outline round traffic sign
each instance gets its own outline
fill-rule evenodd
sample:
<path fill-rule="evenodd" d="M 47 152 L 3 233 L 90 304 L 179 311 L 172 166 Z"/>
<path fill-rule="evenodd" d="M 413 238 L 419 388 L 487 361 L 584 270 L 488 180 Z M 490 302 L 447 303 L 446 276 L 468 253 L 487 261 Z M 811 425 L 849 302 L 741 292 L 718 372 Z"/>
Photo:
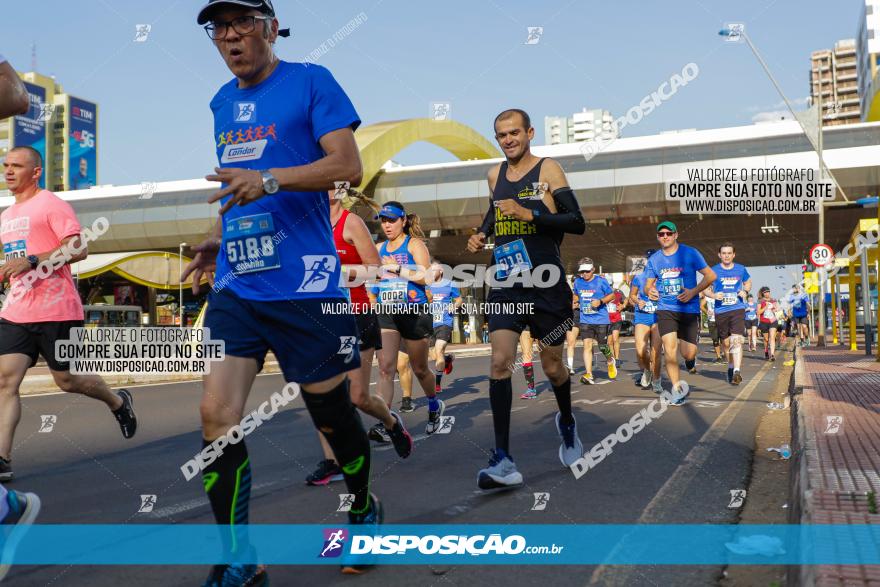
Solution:
<path fill-rule="evenodd" d="M 830 264 L 835 256 L 832 248 L 825 244 L 816 244 L 811 249 L 809 254 L 811 263 L 817 267 L 823 267 Z"/>

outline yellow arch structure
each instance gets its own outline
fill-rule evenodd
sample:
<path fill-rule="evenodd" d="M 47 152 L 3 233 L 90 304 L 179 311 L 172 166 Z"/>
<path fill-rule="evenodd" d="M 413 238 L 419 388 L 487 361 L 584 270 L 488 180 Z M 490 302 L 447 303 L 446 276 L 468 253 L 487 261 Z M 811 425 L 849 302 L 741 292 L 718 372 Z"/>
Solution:
<path fill-rule="evenodd" d="M 373 181 L 385 163 L 410 144 L 420 141 L 425 141 L 445 149 L 461 160 L 499 158 L 503 155 L 485 138 L 470 127 L 454 121 L 437 121 L 427 118 L 421 118 L 377 123 L 360 129 L 355 134 L 363 164 L 363 180 L 358 188 L 362 190 Z"/>

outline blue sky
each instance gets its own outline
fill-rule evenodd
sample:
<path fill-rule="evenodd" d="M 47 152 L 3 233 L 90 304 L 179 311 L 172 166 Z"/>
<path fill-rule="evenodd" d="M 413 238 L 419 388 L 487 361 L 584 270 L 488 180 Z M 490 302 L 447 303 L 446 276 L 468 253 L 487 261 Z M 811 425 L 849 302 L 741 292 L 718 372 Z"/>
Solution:
<path fill-rule="evenodd" d="M 280 58 L 297 62 L 361 12 L 367 20 L 317 61 L 331 70 L 351 97 L 365 124 L 429 115 L 431 101 L 451 102 L 452 118 L 490 137 L 495 113 L 510 106 L 529 110 L 542 144 L 544 115 L 566 115 L 585 107 L 604 107 L 618 117 L 690 61 L 699 64 L 699 76 L 637 125 L 624 130 L 625 137 L 683 128 L 712 128 L 748 124 L 761 113 L 781 109 L 780 98 L 745 44 L 725 43 L 716 31 L 728 22 L 742 22 L 790 98 L 807 96 L 810 52 L 856 35 L 862 3 L 855 1 L 742 0 L 723 2 L 708 0 L 602 2 L 577 0 L 546 0 L 539 2 L 480 0 L 419 3 L 398 0 L 317 2 L 275 1 L 281 25 L 292 27 L 293 36 L 279 41 L 275 49 Z M 1 50 L 18 70 L 30 70 L 32 43 L 36 43 L 39 72 L 55 76 L 68 92 L 100 103 L 100 183 L 123 184 L 193 178 L 209 173 L 215 163 L 209 99 L 231 75 L 203 31 L 194 22 L 201 0 L 58 0 L 36 1 L 0 25 Z M 414 145 L 394 158 L 408 165 L 453 160 L 445 151 L 430 145 Z M 527 27 L 545 27 L 539 43 L 526 46 Z M 136 23 L 152 25 L 146 42 L 134 43 Z"/>

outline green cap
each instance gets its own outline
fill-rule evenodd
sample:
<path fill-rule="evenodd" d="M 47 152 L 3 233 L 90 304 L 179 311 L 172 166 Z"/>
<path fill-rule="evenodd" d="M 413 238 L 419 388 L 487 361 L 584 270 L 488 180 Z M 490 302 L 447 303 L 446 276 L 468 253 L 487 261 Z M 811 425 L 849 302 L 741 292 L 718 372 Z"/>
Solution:
<path fill-rule="evenodd" d="M 669 221 L 664 221 L 657 225 L 656 231 L 659 232 L 661 229 L 666 228 L 673 232 L 677 232 L 677 227 L 673 222 Z"/>

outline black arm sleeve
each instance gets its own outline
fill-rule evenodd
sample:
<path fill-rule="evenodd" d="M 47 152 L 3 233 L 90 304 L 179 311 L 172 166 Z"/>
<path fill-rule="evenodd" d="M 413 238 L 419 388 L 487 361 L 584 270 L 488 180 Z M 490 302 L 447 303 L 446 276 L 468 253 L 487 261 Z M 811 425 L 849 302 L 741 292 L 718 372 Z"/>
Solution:
<path fill-rule="evenodd" d="M 564 187 L 556 190 L 552 193 L 558 212 L 554 214 L 541 214 L 534 220 L 534 224 L 567 233 L 578 234 L 584 234 L 586 229 L 584 219 L 574 193 L 570 187 Z"/>
<path fill-rule="evenodd" d="M 488 237 L 494 234 L 495 216 L 494 204 L 490 199 L 490 206 L 478 231 L 481 232 Z"/>

